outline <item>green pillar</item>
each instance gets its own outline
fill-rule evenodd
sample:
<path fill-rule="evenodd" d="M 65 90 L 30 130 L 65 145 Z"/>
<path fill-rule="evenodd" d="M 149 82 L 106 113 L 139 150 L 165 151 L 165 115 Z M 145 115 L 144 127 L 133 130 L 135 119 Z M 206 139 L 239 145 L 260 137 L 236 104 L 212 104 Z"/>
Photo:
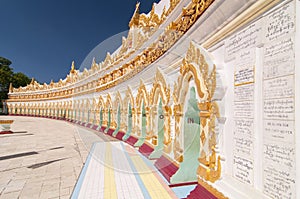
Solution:
<path fill-rule="evenodd" d="M 109 107 L 108 112 L 108 120 L 106 130 L 105 128 L 104 132 L 107 133 L 110 127 L 111 121 L 111 111 Z"/>
<path fill-rule="evenodd" d="M 128 113 L 127 118 L 128 116 L 127 126 L 127 130 L 124 136 L 123 136 L 122 140 L 125 141 L 129 138 L 132 131 L 132 112 L 131 105 L 129 102 L 128 107 Z"/>
<path fill-rule="evenodd" d="M 136 147 L 140 147 L 144 142 L 146 137 L 146 115 L 145 111 L 144 102 L 142 104 L 142 128 L 141 135 L 139 139 L 135 144 L 134 146 Z"/>
<path fill-rule="evenodd" d="M 158 158 L 162 155 L 164 146 L 163 139 L 164 141 L 164 117 L 162 108 L 162 104 L 161 99 L 160 99 L 158 107 L 158 114 L 157 121 L 158 119 L 157 135 L 157 146 L 155 146 L 154 151 L 150 154 L 149 158 L 152 159 Z"/>
<path fill-rule="evenodd" d="M 96 130 L 98 130 L 102 127 L 103 119 L 103 112 L 102 108 L 100 108 L 99 115 L 99 122 L 98 126 Z"/>
<path fill-rule="evenodd" d="M 118 105 L 117 114 L 117 126 L 115 130 L 112 135 L 115 137 L 119 131 L 120 128 L 121 118 L 120 104 Z"/>
<path fill-rule="evenodd" d="M 197 105 L 196 92 L 194 86 L 190 90 L 190 99 L 188 100 L 187 109 L 184 116 L 184 125 L 183 129 L 184 137 L 184 150 L 183 161 L 180 166 L 177 172 L 171 177 L 170 181 L 172 184 L 177 183 L 197 181 L 197 169 L 199 164 L 198 160 L 200 148 L 200 117 L 199 115 L 200 111 Z"/>

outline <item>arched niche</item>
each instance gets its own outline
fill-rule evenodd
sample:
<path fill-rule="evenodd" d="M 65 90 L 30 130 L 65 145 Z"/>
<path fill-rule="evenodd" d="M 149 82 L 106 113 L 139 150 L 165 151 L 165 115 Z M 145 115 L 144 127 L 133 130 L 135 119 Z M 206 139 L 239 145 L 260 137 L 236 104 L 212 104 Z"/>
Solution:
<path fill-rule="evenodd" d="M 93 127 L 95 125 L 97 120 L 96 121 L 97 111 L 97 102 L 95 98 L 92 99 L 91 116 L 92 114 L 91 119 L 91 121 L 90 121 L 92 125 L 90 126 Z"/>
<path fill-rule="evenodd" d="M 117 91 L 115 98 L 114 104 L 113 107 L 114 120 L 115 119 L 113 122 L 113 125 L 112 125 L 115 129 L 112 135 L 113 136 L 115 137 L 119 131 L 120 129 L 121 123 L 122 111 L 121 113 L 122 107 L 122 99 L 121 95 L 119 91 Z"/>
<path fill-rule="evenodd" d="M 85 100 L 83 99 L 81 99 L 80 102 L 80 108 L 79 106 L 80 113 L 80 117 L 79 118 L 80 124 L 83 124 L 84 123 L 85 113 L 86 108 L 85 104 Z"/>
<path fill-rule="evenodd" d="M 85 106 L 84 113 L 85 113 L 84 115 L 83 122 L 85 125 L 86 126 L 90 123 L 91 119 L 91 106 L 90 99 L 85 99 Z"/>
<path fill-rule="evenodd" d="M 216 86 L 216 68 L 207 52 L 199 46 L 193 43 L 192 42 L 189 48 L 180 68 L 180 75 L 177 82 L 174 86 L 174 106 L 175 128 L 175 137 L 173 151 L 175 160 L 181 163 L 178 170 L 171 178 L 171 183 L 178 183 L 197 180 L 195 173 L 202 178 L 205 178 L 217 170 L 219 171 L 220 163 L 216 164 L 215 152 L 214 150 L 216 142 L 214 127 L 214 122 L 216 103 L 211 102 Z M 199 118 L 199 128 L 190 128 L 187 126 L 197 123 Z M 209 167 L 208 161 L 213 162 L 213 166 Z M 188 113 L 190 112 L 195 114 L 192 118 Z M 187 99 L 187 95 L 190 91 L 189 99 Z M 195 116 L 199 111 L 199 117 Z M 195 136 L 190 140 L 189 136 Z"/>
<path fill-rule="evenodd" d="M 112 102 L 110 94 L 107 94 L 105 106 L 105 113 L 104 122 L 104 126 L 106 126 L 105 130 L 103 131 L 106 133 L 107 133 L 110 127 L 112 118 Z"/>
<path fill-rule="evenodd" d="M 172 148 L 167 146 L 171 144 L 171 140 L 170 131 L 171 133 L 170 124 L 171 115 L 170 100 L 170 88 L 167 86 L 165 78 L 162 72 L 158 68 L 157 70 L 154 83 L 150 93 L 150 115 L 151 141 L 154 146 L 154 151 L 150 154 L 149 158 L 159 158 L 162 154 L 164 148 L 167 149 L 167 148 L 171 149 Z M 164 151 L 168 152 L 171 150 L 166 150 Z"/>
<path fill-rule="evenodd" d="M 143 144 L 147 136 L 148 134 L 149 136 L 149 125 L 146 125 L 150 123 L 149 120 L 149 96 L 145 86 L 142 80 L 141 79 L 140 85 L 136 98 L 136 113 L 135 111 L 136 117 L 136 121 L 135 132 L 138 138 L 138 140 L 135 144 L 134 146 L 139 147 Z"/>
<path fill-rule="evenodd" d="M 78 121 L 79 111 L 79 107 L 78 109 L 79 105 L 79 101 L 78 100 L 74 100 L 73 109 L 73 118 L 74 122 L 77 122 Z"/>
<path fill-rule="evenodd" d="M 134 123 L 135 119 L 133 114 L 132 111 L 134 104 L 135 104 L 134 99 L 131 88 L 128 85 L 127 89 L 123 102 L 123 112 L 125 113 L 124 122 L 126 125 L 123 126 L 128 128 L 124 129 L 126 133 L 125 134 L 122 139 L 122 140 L 126 141 L 130 136 L 132 132 L 132 130 Z"/>
<path fill-rule="evenodd" d="M 98 125 L 97 130 L 98 130 L 102 127 L 103 123 L 103 114 L 105 105 L 104 100 L 102 96 L 99 96 L 97 107 L 98 111 L 99 109 L 99 114 L 97 114 L 97 121 Z"/>

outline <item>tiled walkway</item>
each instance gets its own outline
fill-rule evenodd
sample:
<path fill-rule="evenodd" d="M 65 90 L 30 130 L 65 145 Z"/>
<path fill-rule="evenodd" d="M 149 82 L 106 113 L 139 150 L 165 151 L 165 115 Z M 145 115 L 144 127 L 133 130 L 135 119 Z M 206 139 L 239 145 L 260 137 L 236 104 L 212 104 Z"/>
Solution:
<path fill-rule="evenodd" d="M 72 198 L 164 198 L 177 198 L 173 191 L 166 184 L 150 162 L 138 153 L 135 149 L 123 142 L 100 142 L 94 144 L 73 193 Z"/>
<path fill-rule="evenodd" d="M 22 198 L 27 199 L 43 198 L 41 199 L 56 198 L 70 198 L 75 184 L 80 173 L 83 165 L 87 157 L 89 149 L 93 142 L 98 141 L 104 141 L 91 131 L 79 127 L 63 121 L 42 118 L 24 117 L 14 116 L 16 117 L 0 116 L 0 119 L 11 119 L 15 120 L 12 127 L 13 134 L 0 135 L 0 199 L 8 198 L 13 199 Z"/>
<path fill-rule="evenodd" d="M 12 130 L 13 134 L 0 135 L 0 199 L 9 198 L 9 199 L 20 198 L 31 199 L 40 198 L 47 199 L 54 198 L 58 199 L 69 198 L 81 198 L 85 199 L 94 198 L 132 198 L 136 199 L 149 198 L 185 198 L 190 191 L 194 186 L 170 188 L 167 182 L 153 166 L 153 162 L 147 159 L 131 146 L 103 133 L 98 132 L 63 121 L 43 118 L 13 116 L 5 117 L 1 116 L 0 119 L 13 119 Z"/>

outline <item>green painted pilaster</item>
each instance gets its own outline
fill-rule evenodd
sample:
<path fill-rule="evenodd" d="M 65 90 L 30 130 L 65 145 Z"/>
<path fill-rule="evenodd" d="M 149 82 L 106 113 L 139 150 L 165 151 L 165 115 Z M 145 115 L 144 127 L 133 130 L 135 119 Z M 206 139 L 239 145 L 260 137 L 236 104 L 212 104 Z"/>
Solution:
<path fill-rule="evenodd" d="M 101 126 L 102 128 L 103 116 L 103 111 L 101 107 L 99 114 L 99 124 L 96 130 L 100 130 Z"/>
<path fill-rule="evenodd" d="M 108 120 L 106 130 L 105 128 L 104 132 L 107 133 L 110 127 L 111 121 L 111 111 L 109 108 L 108 113 Z"/>
<path fill-rule="evenodd" d="M 164 117 L 162 107 L 162 103 L 160 98 L 158 109 L 158 118 L 157 116 L 158 123 L 157 132 L 158 130 L 157 137 L 157 145 L 154 149 L 154 151 L 150 154 L 149 158 L 151 159 L 155 159 L 160 157 L 162 155 L 164 146 L 163 142 L 164 136 Z"/>
<path fill-rule="evenodd" d="M 125 141 L 129 138 L 132 131 L 132 112 L 131 105 L 129 102 L 128 109 L 128 117 L 127 130 L 125 134 L 122 138 L 123 141 Z"/>
<path fill-rule="evenodd" d="M 143 102 L 142 107 L 142 130 L 141 135 L 137 142 L 136 142 L 134 146 L 136 147 L 140 147 L 144 142 L 146 137 L 146 127 L 147 129 L 146 122 L 146 114 L 144 104 Z"/>
<path fill-rule="evenodd" d="M 200 111 L 197 105 L 197 101 L 196 96 L 195 89 L 193 86 L 190 90 L 190 96 L 184 118 L 184 127 L 183 131 L 184 135 L 184 152 L 183 161 L 180 166 L 177 172 L 171 177 L 170 182 L 173 184 L 177 183 L 197 181 L 197 169 L 199 164 L 198 160 L 200 148 L 200 120 L 199 113 Z"/>
<path fill-rule="evenodd" d="M 121 116 L 120 105 L 118 105 L 117 116 L 117 126 L 115 130 L 112 135 L 113 136 L 115 137 L 119 131 L 120 127 L 121 120 Z"/>

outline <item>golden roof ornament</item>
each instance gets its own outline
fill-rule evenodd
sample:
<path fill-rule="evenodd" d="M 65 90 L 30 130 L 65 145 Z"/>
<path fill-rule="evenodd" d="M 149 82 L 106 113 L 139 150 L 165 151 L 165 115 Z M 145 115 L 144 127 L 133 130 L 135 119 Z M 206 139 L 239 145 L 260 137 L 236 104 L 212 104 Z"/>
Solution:
<path fill-rule="evenodd" d="M 163 8 L 163 11 L 160 18 L 161 18 L 161 22 L 162 21 L 166 18 L 167 14 L 166 7 L 165 5 Z"/>
<path fill-rule="evenodd" d="M 33 79 L 32 77 L 31 82 L 30 84 L 33 85 L 34 83 L 34 77 Z"/>
<path fill-rule="evenodd" d="M 75 73 L 75 64 L 73 60 L 72 63 L 70 73 Z"/>
<path fill-rule="evenodd" d="M 129 26 L 130 28 L 134 26 L 134 25 L 137 26 L 139 25 L 139 19 L 140 15 L 139 10 L 140 2 L 137 2 L 136 7 L 136 8 L 132 17 L 129 23 Z"/>
<path fill-rule="evenodd" d="M 95 58 L 94 56 L 92 62 L 91 66 L 91 70 L 94 72 L 99 69 L 99 67 L 97 63 L 96 62 Z"/>
<path fill-rule="evenodd" d="M 150 12 L 150 16 L 153 16 L 155 13 L 155 4 L 153 2 L 152 7 L 152 8 Z"/>
<path fill-rule="evenodd" d="M 93 57 L 92 64 L 92 66 L 95 66 L 96 64 L 95 57 Z"/>

